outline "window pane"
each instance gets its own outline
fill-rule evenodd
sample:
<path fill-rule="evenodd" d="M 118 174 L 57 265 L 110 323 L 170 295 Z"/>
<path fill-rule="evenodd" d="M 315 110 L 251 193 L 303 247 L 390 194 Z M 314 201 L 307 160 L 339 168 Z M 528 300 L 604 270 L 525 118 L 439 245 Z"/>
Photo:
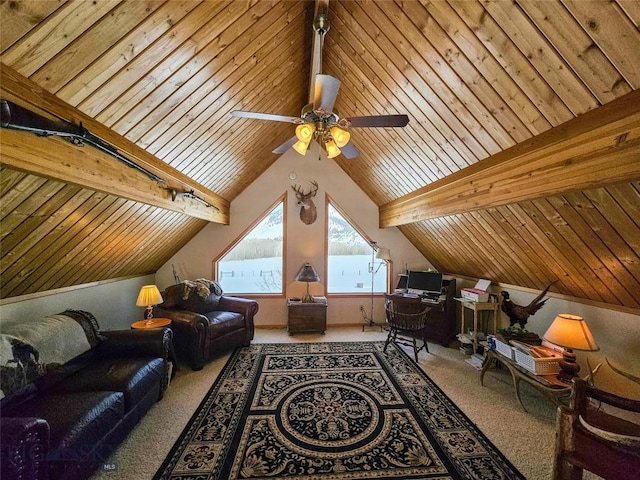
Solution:
<path fill-rule="evenodd" d="M 217 278 L 225 293 L 283 293 L 282 275 L 283 265 L 283 203 L 280 203 L 224 256 L 217 263 Z"/>
<path fill-rule="evenodd" d="M 328 208 L 328 258 L 327 289 L 328 293 L 371 293 L 373 276 L 373 291 L 377 293 L 386 292 L 387 286 L 387 264 L 383 261 L 372 257 L 372 247 L 342 215 L 329 203 Z"/>

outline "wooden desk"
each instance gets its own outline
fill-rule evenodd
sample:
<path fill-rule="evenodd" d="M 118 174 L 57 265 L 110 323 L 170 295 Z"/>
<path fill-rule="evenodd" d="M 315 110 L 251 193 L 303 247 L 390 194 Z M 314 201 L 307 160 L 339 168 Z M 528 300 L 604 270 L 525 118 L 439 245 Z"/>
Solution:
<path fill-rule="evenodd" d="M 168 327 L 172 324 L 172 320 L 168 318 L 153 318 L 150 320 L 143 320 L 137 321 L 131 324 L 131 329 L 138 329 L 155 328 Z"/>
<path fill-rule="evenodd" d="M 560 398 L 569 396 L 571 392 L 571 386 L 564 383 L 558 380 L 556 375 L 535 375 L 518 365 L 515 361 L 510 359 L 499 353 L 495 350 L 489 349 L 486 353 L 480 377 L 480 382 L 483 387 L 483 378 L 490 365 L 493 360 L 498 360 L 507 367 L 512 376 L 516 398 L 525 412 L 527 411 L 522 402 L 520 395 L 519 385 L 520 381 L 524 381 L 537 389 L 543 393 L 558 406 L 562 405 Z"/>
<path fill-rule="evenodd" d="M 461 334 L 465 334 L 465 309 L 469 309 L 473 311 L 473 353 L 476 353 L 478 345 L 477 335 L 478 323 L 478 311 L 488 311 L 493 312 L 493 334 L 497 333 L 499 312 L 500 312 L 500 302 L 475 302 L 460 298 L 455 298 L 456 301 L 460 302 L 461 306 Z"/>
<path fill-rule="evenodd" d="M 322 297 L 316 296 L 313 303 L 305 303 L 298 301 L 293 301 L 289 300 L 287 304 L 288 308 L 288 332 L 290 336 L 295 333 L 310 332 L 320 332 L 324 334 L 326 327 L 326 323 L 327 301 L 326 297 Z"/>

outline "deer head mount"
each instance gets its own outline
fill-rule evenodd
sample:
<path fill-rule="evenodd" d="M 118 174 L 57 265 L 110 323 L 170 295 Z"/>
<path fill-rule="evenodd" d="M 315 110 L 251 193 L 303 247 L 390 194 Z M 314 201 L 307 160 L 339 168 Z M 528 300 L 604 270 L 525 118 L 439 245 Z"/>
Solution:
<path fill-rule="evenodd" d="M 292 186 L 297 198 L 297 205 L 300 206 L 300 219 L 304 224 L 309 225 L 315 222 L 317 218 L 317 212 L 316 207 L 312 199 L 316 194 L 318 189 L 318 183 L 312 180 L 310 190 L 306 193 L 297 185 Z"/>

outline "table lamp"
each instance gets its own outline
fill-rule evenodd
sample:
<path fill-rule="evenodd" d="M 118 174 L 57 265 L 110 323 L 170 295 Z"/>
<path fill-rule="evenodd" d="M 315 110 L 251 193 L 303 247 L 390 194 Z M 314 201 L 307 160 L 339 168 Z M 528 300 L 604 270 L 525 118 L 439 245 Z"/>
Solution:
<path fill-rule="evenodd" d="M 147 324 L 151 324 L 151 321 L 153 317 L 153 306 L 162 303 L 163 299 L 156 285 L 146 285 L 141 288 L 136 302 L 136 306 L 143 307 L 147 307 L 145 315 L 145 319 L 147 320 Z"/>
<path fill-rule="evenodd" d="M 544 339 L 558 346 L 564 347 L 563 359 L 559 363 L 561 370 L 558 375 L 558 379 L 566 383 L 571 383 L 572 378 L 577 377 L 580 367 L 576 362 L 576 357 L 573 350 L 591 351 L 595 351 L 599 350 L 589 329 L 586 323 L 582 317 L 576 315 L 566 314 L 559 314 L 554 320 L 544 335 Z"/>
<path fill-rule="evenodd" d="M 307 290 L 306 295 L 303 296 L 301 301 L 304 303 L 313 303 L 314 301 L 313 297 L 309 294 L 309 282 L 316 282 L 321 281 L 319 277 L 313 266 L 307 262 L 300 269 L 295 278 L 296 281 L 307 282 Z"/>

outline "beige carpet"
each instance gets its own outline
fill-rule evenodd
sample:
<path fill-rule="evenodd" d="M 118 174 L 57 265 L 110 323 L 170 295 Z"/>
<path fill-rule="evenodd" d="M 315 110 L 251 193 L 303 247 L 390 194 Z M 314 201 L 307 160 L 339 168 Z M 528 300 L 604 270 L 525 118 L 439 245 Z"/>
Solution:
<path fill-rule="evenodd" d="M 526 384 L 521 385 L 521 397 L 529 413 L 523 411 L 515 398 L 510 375 L 504 370 L 491 370 L 485 375 L 484 388 L 479 384 L 479 372 L 465 361 L 468 357 L 455 348 L 445 348 L 437 344 L 429 343 L 430 353 L 420 352 L 419 364 L 427 374 L 485 434 L 529 480 L 546 480 L 551 478 L 552 459 L 554 440 L 555 406 L 539 392 Z M 173 379 L 163 400 L 158 402 L 120 446 L 113 459 L 115 470 L 98 472 L 93 475 L 92 480 L 148 479 L 152 478 L 227 360 L 227 354 L 206 365 L 203 370 L 195 372 L 183 366 Z M 339 328 L 333 327 L 324 334 L 310 334 L 289 336 L 285 330 L 257 329 L 254 343 L 369 341 L 385 340 L 387 334 L 378 328 L 366 328 L 364 333 L 360 327 Z"/>

